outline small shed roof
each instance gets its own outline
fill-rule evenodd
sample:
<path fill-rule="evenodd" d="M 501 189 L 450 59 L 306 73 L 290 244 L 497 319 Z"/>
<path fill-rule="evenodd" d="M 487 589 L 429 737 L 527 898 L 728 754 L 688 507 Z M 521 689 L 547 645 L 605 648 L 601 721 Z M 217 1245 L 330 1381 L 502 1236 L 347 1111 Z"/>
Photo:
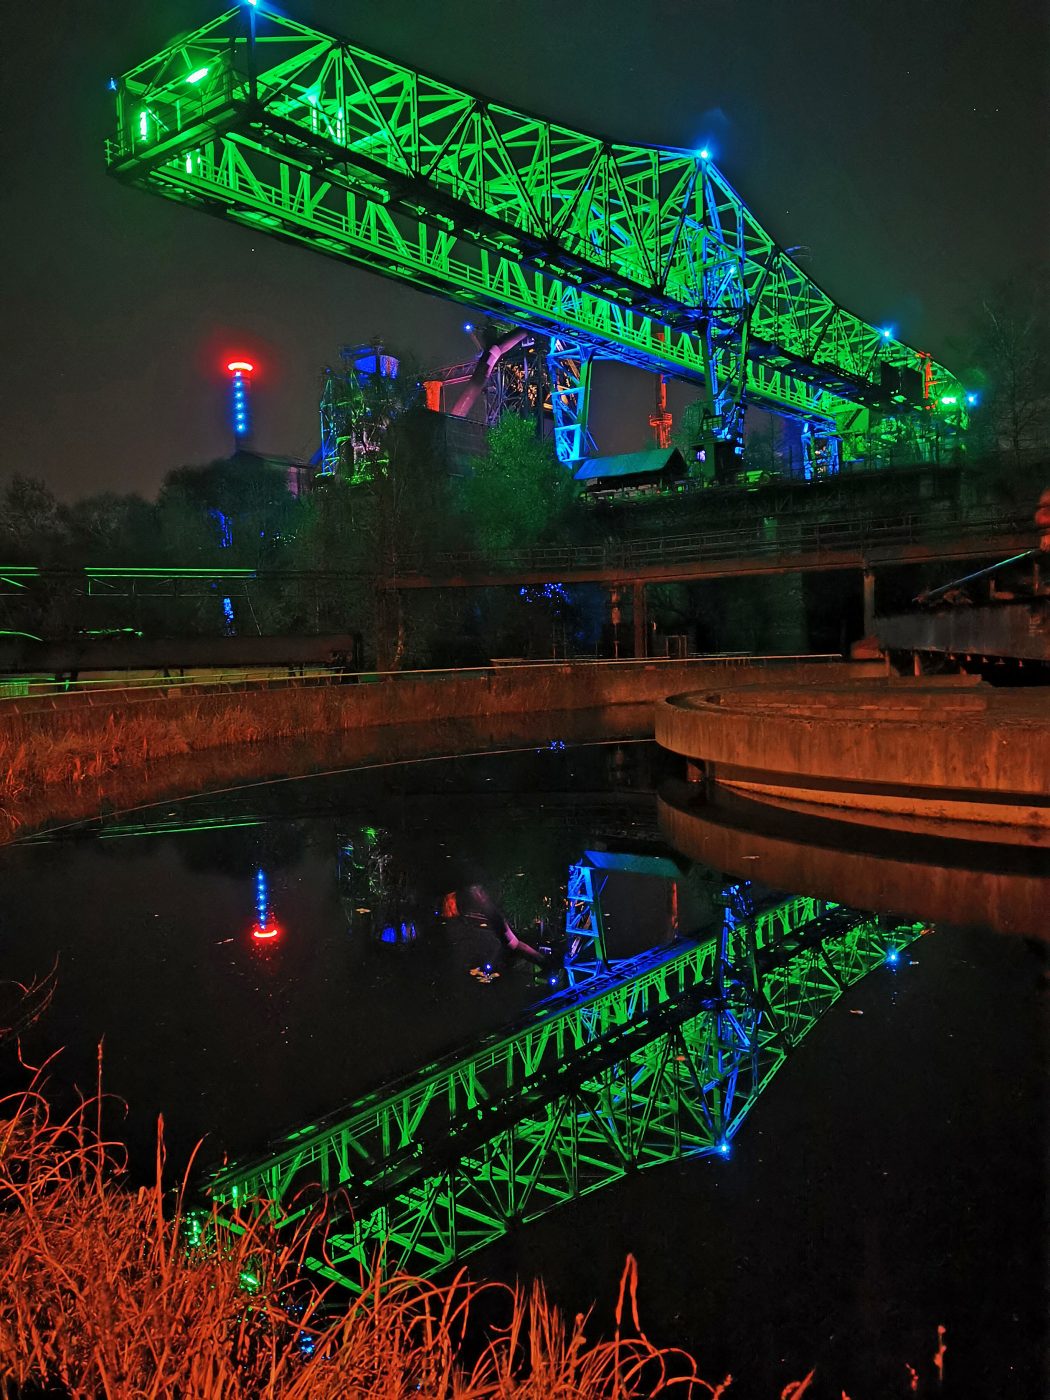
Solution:
<path fill-rule="evenodd" d="M 588 481 L 600 479 L 627 479 L 644 476 L 653 476 L 670 471 L 675 474 L 684 475 L 686 468 L 685 460 L 678 448 L 657 449 L 586 459 L 581 462 L 573 475 L 576 481 Z"/>

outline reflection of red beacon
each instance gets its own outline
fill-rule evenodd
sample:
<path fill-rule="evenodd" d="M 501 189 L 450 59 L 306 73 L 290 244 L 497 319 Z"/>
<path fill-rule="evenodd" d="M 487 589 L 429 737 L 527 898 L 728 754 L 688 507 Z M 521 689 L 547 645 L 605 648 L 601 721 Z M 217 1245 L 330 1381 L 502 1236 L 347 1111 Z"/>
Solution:
<path fill-rule="evenodd" d="M 255 899 L 256 909 L 256 920 L 252 929 L 252 938 L 263 941 L 274 939 L 280 934 L 281 930 L 274 917 L 269 901 L 267 881 L 265 873 L 261 869 L 257 871 Z"/>

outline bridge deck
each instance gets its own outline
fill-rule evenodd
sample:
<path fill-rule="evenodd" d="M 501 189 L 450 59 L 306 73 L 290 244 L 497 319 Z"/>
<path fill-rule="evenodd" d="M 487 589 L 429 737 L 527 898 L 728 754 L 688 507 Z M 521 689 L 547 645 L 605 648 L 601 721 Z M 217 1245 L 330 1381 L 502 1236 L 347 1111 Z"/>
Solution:
<path fill-rule="evenodd" d="M 967 515 L 961 512 L 932 519 L 919 514 L 872 520 L 857 519 L 823 522 L 762 522 L 751 528 L 626 540 L 589 545 L 551 545 L 511 551 L 495 558 L 474 552 L 440 553 L 425 560 L 404 558 L 388 584 L 399 589 L 583 582 L 638 583 L 815 571 L 862 570 L 959 559 L 982 559 L 1032 547 L 1033 526 L 1027 518 Z"/>

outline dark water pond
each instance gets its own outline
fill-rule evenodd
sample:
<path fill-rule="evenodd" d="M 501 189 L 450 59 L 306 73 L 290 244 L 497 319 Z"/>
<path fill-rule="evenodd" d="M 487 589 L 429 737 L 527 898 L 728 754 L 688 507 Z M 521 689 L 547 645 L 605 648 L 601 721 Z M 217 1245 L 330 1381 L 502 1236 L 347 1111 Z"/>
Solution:
<path fill-rule="evenodd" d="M 22 1046 L 30 1062 L 63 1047 L 51 1071 L 57 1090 L 93 1085 L 99 1040 L 112 1104 L 109 1127 L 129 1141 L 136 1170 L 148 1170 L 157 1114 L 163 1113 L 172 1161 L 181 1162 L 200 1138 L 204 1160 L 246 1153 L 519 1014 L 550 993 L 546 974 L 507 953 L 481 917 L 452 917 L 447 895 L 459 891 L 459 915 L 479 913 L 462 891 L 479 889 L 520 933 L 561 905 L 569 866 L 588 850 L 619 852 L 602 897 L 612 955 L 640 951 L 720 920 L 724 873 L 675 855 L 659 825 L 655 790 L 672 765 L 648 743 L 579 745 L 386 767 L 253 787 L 160 805 L 0 851 L 4 976 L 27 982 L 59 961 L 56 998 Z M 657 1341 L 689 1346 L 711 1380 L 734 1373 L 733 1397 L 769 1396 L 817 1364 L 820 1396 L 908 1394 L 906 1362 L 928 1375 L 939 1323 L 948 1328 L 947 1394 L 1027 1397 L 1045 1394 L 1047 944 L 980 926 L 938 926 L 900 967 L 873 972 L 824 1018 L 763 1097 L 737 1136 L 730 1159 L 691 1161 L 635 1176 L 521 1230 L 472 1262 L 474 1273 L 542 1278 L 570 1312 L 599 1301 L 594 1331 L 610 1313 L 625 1254 L 640 1260 L 643 1319 Z M 19 1072 L 9 1052 L 2 1070 L 9 1085 Z M 489 965 L 500 975 L 485 983 L 470 971 Z"/>

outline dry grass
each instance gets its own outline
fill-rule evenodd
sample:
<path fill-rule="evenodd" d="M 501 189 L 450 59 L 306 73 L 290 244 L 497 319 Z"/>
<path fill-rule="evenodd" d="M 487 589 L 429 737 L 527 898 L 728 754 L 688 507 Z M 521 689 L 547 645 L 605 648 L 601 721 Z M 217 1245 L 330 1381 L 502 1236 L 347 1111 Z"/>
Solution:
<path fill-rule="evenodd" d="M 359 721 L 345 700 L 346 688 L 285 685 L 246 691 L 225 691 L 217 687 L 208 694 L 189 690 L 168 697 L 162 692 L 143 692 L 129 700 L 118 694 L 108 701 L 106 695 L 60 697 L 54 707 L 24 714 L 5 709 L 0 719 L 0 799 L 12 801 L 39 787 L 61 783 L 79 784 L 99 778 L 121 766 L 182 756 L 195 751 L 354 727 Z"/>
<path fill-rule="evenodd" d="M 227 1223 L 213 1214 L 200 1231 L 198 1216 L 184 1209 L 185 1185 L 173 1195 L 163 1192 L 163 1125 L 159 1124 L 155 1184 L 133 1191 L 126 1182 L 125 1149 L 101 1136 L 101 1091 L 64 1120 L 54 1118 L 39 1071 L 24 1091 L 0 1100 L 0 1394 L 9 1398 L 41 1394 L 114 1400 L 177 1396 L 210 1400 L 619 1400 L 666 1395 L 724 1400 L 732 1382 L 706 1383 L 685 1351 L 654 1346 L 638 1322 L 636 1262 L 629 1255 L 620 1285 L 611 1338 L 588 1340 L 589 1315 L 563 1316 L 537 1283 L 531 1290 L 471 1281 L 462 1270 L 448 1285 L 376 1272 L 359 1300 L 319 1282 L 303 1268 L 307 1247 L 316 1250 L 324 1221 L 305 1220 L 294 1237 L 273 1235 L 256 1206 Z M 944 1380 L 945 1330 L 939 1326 L 929 1386 L 907 1365 L 897 1394 L 939 1392 Z M 814 1381 L 814 1371 L 783 1388 L 780 1400 L 803 1400 Z"/>
<path fill-rule="evenodd" d="M 205 1246 L 187 1247 L 182 1193 L 167 1202 L 159 1185 L 164 1154 L 158 1138 L 157 1184 L 134 1192 L 124 1183 L 124 1149 L 101 1138 L 99 1097 L 63 1121 L 55 1121 L 38 1078 L 26 1091 L 0 1102 L 0 1379 L 14 1395 L 49 1385 L 71 1396 L 286 1397 L 290 1400 L 437 1398 L 444 1400 L 594 1400 L 665 1394 L 719 1396 L 723 1388 L 700 1381 L 687 1355 L 653 1347 L 638 1326 L 635 1261 L 627 1260 L 611 1339 L 591 1343 L 584 1334 L 588 1318 L 565 1319 L 536 1285 L 531 1292 L 469 1281 L 464 1274 L 441 1287 L 405 1276 L 375 1281 L 354 1305 L 303 1275 L 304 1232 L 287 1242 L 270 1236 L 258 1217 L 241 1216 L 233 1230 L 213 1217 Z M 500 1326 L 485 1321 L 496 1307 L 507 1320 Z M 257 1292 L 244 1291 L 248 1274 L 260 1280 Z"/>
<path fill-rule="evenodd" d="M 266 707 L 243 714 L 235 696 L 163 703 L 114 715 L 86 709 L 75 716 L 0 716 L 0 844 L 42 827 L 233 785 L 343 768 L 379 761 L 389 762 L 548 741 L 552 732 L 566 738 L 620 737 L 648 732 L 651 712 L 647 705 L 564 712 L 484 715 L 389 724 L 359 714 L 360 706 L 346 698 L 348 687 L 334 687 L 327 691 L 266 692 Z"/>

